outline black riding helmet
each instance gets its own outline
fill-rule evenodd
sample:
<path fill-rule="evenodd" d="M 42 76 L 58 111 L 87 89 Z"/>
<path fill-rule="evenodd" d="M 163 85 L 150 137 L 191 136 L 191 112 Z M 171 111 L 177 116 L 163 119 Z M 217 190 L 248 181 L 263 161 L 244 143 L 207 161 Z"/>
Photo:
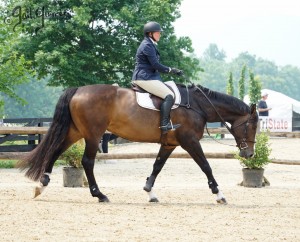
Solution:
<path fill-rule="evenodd" d="M 147 35 L 147 33 L 154 32 L 162 32 L 163 30 L 161 28 L 160 24 L 156 22 L 152 21 L 147 23 L 144 26 L 144 35 Z"/>

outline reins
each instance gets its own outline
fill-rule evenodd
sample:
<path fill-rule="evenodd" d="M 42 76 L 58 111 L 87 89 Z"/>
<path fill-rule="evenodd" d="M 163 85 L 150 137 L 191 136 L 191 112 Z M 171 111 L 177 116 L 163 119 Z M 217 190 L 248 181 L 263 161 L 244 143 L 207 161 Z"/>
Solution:
<path fill-rule="evenodd" d="M 232 135 L 234 135 L 232 129 L 228 126 L 223 118 L 218 111 L 214 105 L 211 101 L 203 91 L 203 90 L 193 83 L 189 80 L 188 81 L 186 77 L 185 80 L 192 84 L 192 85 L 196 87 L 196 89 L 198 89 L 210 104 L 213 108 L 219 117 L 221 121 L 221 122 L 227 129 Z M 188 101 L 188 106 L 191 107 L 189 103 L 189 95 L 187 85 L 186 85 Z M 206 124 L 206 128 L 207 130 L 207 126 Z M 192 108 L 191 108 L 191 109 L 195 110 Z"/>
<path fill-rule="evenodd" d="M 229 127 L 223 118 L 218 111 L 214 105 L 211 101 L 203 91 L 203 90 L 195 85 L 194 85 L 202 94 L 208 101 L 211 105 L 221 120 L 221 122 L 234 137 L 234 135 L 232 129 Z M 224 143 L 219 141 L 214 137 L 210 134 L 207 126 L 207 122 L 205 125 L 206 131 L 209 137 L 216 142 L 220 144 L 227 145 L 227 146 L 231 146 L 235 147 L 235 145 L 227 144 Z"/>
<path fill-rule="evenodd" d="M 235 138 L 233 128 L 229 127 L 214 105 L 211 101 L 203 91 L 203 90 L 196 85 L 185 77 L 185 81 L 190 83 L 199 90 L 206 99 L 210 104 L 213 108 L 219 117 L 221 121 L 221 122 Z M 202 113 L 192 107 L 191 108 L 190 102 L 188 88 L 186 84 L 186 87 L 188 103 L 185 105 L 180 104 L 179 106 L 185 107 L 192 110 L 201 115 Z M 223 143 L 218 141 L 213 137 L 211 135 L 208 130 L 207 123 L 205 124 L 207 133 L 211 139 L 218 143 L 230 146 L 235 146 Z M 245 137 L 240 144 L 240 149 L 244 149 L 248 147 L 246 143 Z M 234 128 L 238 127 L 243 124 L 247 122 L 246 126 L 249 122 L 249 119 L 237 125 Z M 242 147 L 243 143 L 246 146 Z M 238 147 L 238 144 L 237 145 Z"/>
<path fill-rule="evenodd" d="M 227 129 L 232 135 L 234 135 L 232 130 L 227 124 L 216 108 L 209 98 L 207 96 L 203 91 L 203 90 L 195 85 L 196 89 L 200 90 L 200 91 L 202 94 L 207 100 L 211 105 L 221 120 L 221 122 Z"/>

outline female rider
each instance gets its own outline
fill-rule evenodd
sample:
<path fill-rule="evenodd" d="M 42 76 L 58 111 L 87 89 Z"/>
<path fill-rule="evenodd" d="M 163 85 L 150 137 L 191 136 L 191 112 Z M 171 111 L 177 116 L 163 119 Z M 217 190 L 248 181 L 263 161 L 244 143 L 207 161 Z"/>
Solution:
<path fill-rule="evenodd" d="M 160 128 L 163 134 L 167 133 L 169 130 L 173 130 L 179 127 L 180 124 L 172 124 L 170 121 L 170 114 L 171 108 L 174 102 L 174 93 L 161 81 L 160 73 L 170 73 L 178 75 L 182 75 L 184 73 L 180 70 L 175 68 L 171 68 L 166 66 L 159 63 L 160 55 L 156 46 L 158 41 L 159 41 L 162 30 L 160 24 L 156 22 L 149 22 L 144 25 L 144 38 L 137 50 L 135 67 L 132 78 L 132 82 L 148 92 L 163 99 L 160 109 Z"/>

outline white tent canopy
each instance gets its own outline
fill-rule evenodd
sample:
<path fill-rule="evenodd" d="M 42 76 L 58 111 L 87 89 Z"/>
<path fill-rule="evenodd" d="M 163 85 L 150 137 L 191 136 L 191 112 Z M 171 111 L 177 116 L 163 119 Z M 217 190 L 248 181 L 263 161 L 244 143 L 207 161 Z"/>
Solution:
<path fill-rule="evenodd" d="M 295 128 L 296 122 L 293 125 L 293 112 L 300 114 L 300 102 L 281 93 L 268 89 L 263 89 L 261 93 L 268 93 L 268 97 L 266 101 L 269 108 L 273 108 L 269 112 L 269 116 L 260 116 L 260 130 L 268 130 L 272 132 L 291 132 Z M 245 103 L 249 104 L 249 97 L 247 94 L 244 99 Z"/>
<path fill-rule="evenodd" d="M 292 117 L 292 115 L 293 111 L 300 114 L 300 102 L 281 93 L 268 89 L 264 89 L 263 88 L 262 93 L 264 92 L 268 93 L 268 97 L 266 101 L 268 106 L 269 107 L 273 109 L 269 111 L 269 116 L 276 117 Z M 250 103 L 249 99 L 249 95 L 245 95 L 244 102 L 248 104 Z"/>

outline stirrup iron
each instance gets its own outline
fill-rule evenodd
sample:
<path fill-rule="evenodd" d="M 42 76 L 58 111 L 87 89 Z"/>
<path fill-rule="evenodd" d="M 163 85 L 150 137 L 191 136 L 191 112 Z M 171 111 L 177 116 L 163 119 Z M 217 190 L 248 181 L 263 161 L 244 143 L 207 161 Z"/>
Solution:
<path fill-rule="evenodd" d="M 174 124 L 174 126 L 171 120 L 170 120 L 167 125 L 162 126 L 158 127 L 164 132 L 173 131 L 180 127 L 182 125 L 180 124 Z"/>

